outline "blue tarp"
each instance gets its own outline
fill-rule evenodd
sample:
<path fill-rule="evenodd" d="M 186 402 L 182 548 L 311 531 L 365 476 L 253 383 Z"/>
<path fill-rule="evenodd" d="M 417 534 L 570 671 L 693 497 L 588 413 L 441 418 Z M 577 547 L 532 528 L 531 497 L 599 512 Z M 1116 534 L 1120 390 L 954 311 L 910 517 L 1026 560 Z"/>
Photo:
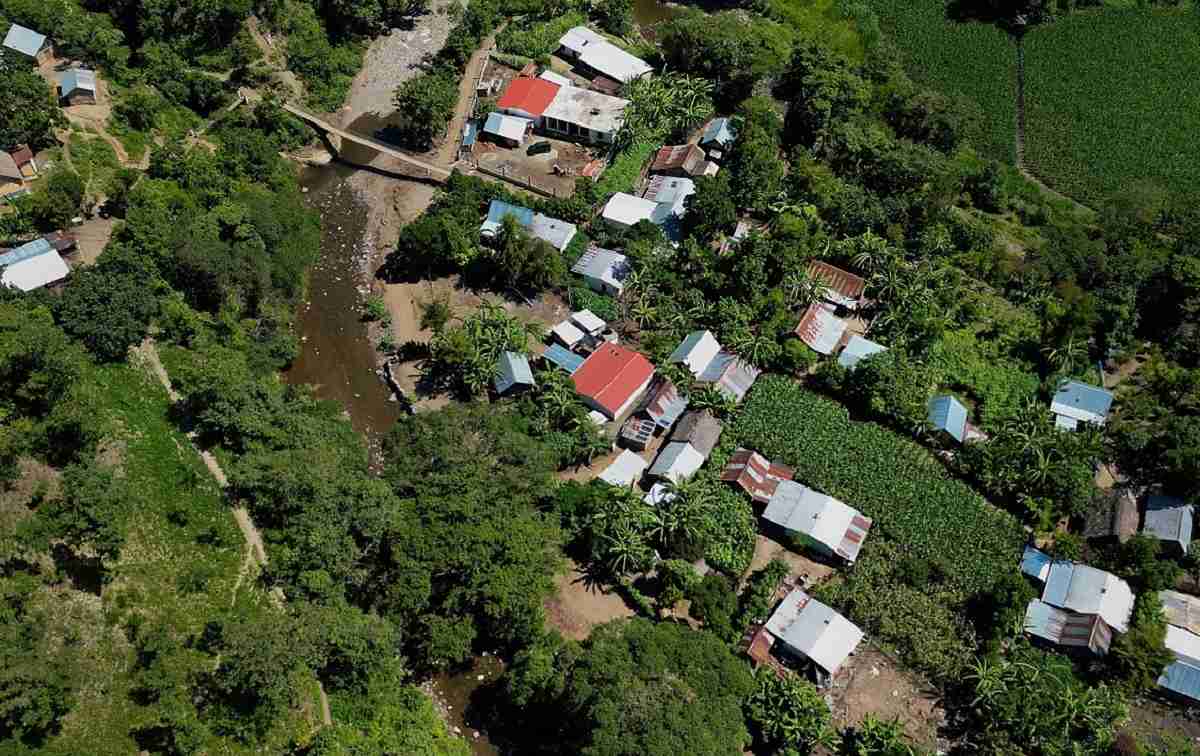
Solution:
<path fill-rule="evenodd" d="M 506 215 L 512 215 L 522 227 L 529 227 L 533 220 L 533 210 L 518 206 L 499 200 L 493 199 L 488 208 L 487 223 L 501 225 Z"/>
<path fill-rule="evenodd" d="M 49 242 L 43 238 L 39 238 L 18 247 L 6 253 L 0 255 L 0 266 L 6 266 L 50 252 L 53 248 Z"/>

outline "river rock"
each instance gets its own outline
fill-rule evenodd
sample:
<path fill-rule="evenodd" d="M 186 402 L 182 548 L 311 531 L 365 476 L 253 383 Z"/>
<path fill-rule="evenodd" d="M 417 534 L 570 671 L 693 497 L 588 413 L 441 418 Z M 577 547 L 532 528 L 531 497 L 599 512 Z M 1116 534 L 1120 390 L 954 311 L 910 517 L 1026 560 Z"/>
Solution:
<path fill-rule="evenodd" d="M 327 165 L 333 160 L 333 156 L 329 151 L 321 149 L 322 150 L 315 150 L 305 155 L 303 159 L 304 163 L 311 166 L 322 166 Z"/>

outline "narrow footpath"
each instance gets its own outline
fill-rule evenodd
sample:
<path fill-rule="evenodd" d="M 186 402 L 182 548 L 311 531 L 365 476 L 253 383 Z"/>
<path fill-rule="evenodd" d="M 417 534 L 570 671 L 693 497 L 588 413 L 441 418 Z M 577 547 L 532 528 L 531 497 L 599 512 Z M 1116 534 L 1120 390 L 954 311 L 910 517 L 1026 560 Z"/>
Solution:
<path fill-rule="evenodd" d="M 262 536 L 244 506 L 233 507 L 234 518 L 249 548 L 250 559 L 243 562 L 234 591 L 235 595 L 248 569 L 254 566 L 264 569 L 268 561 Z M 174 389 L 169 376 L 160 359 L 155 342 L 152 337 L 147 336 L 134 350 L 150 368 L 167 393 L 171 403 L 178 403 L 183 397 Z M 215 456 L 196 445 L 195 432 L 188 432 L 188 439 L 221 489 L 228 488 L 228 479 Z M 323 724 L 327 726 L 333 725 L 328 698 L 322 684 L 317 680 Z M 268 594 L 277 608 L 283 609 L 284 599 L 282 592 L 277 589 Z"/>

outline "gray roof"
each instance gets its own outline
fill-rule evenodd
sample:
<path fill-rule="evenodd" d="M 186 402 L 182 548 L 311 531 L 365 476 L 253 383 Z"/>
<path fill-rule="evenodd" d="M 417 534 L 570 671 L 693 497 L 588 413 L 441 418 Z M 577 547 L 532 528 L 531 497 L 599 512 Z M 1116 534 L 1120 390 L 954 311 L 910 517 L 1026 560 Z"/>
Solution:
<path fill-rule="evenodd" d="M 572 272 L 590 279 L 607 283 L 619 289 L 631 270 L 627 257 L 621 253 L 594 246 L 589 247 L 572 268 Z"/>
<path fill-rule="evenodd" d="M 689 443 L 705 457 L 709 455 L 716 444 L 723 430 L 723 425 L 717 418 L 707 411 L 690 411 L 679 422 L 669 440 Z"/>
<path fill-rule="evenodd" d="M 715 357 L 697 378 L 698 382 L 711 382 L 726 396 L 739 404 L 762 372 L 732 353 L 721 351 Z"/>
<path fill-rule="evenodd" d="M 30 57 L 34 57 L 46 46 L 47 39 L 44 35 L 14 23 L 9 29 L 5 37 L 4 46 Z"/>
<path fill-rule="evenodd" d="M 835 674 L 847 658 L 857 647 L 864 637 L 863 632 L 843 616 L 828 606 L 798 589 L 794 589 L 784 599 L 768 620 L 765 628 L 779 640 L 815 663 L 831 675 Z"/>
<path fill-rule="evenodd" d="M 934 429 L 944 431 L 960 443 L 964 440 L 966 433 L 967 419 L 968 415 L 966 407 L 955 397 L 951 395 L 941 395 L 931 399 L 928 404 L 928 421 Z"/>
<path fill-rule="evenodd" d="M 714 142 L 724 147 L 736 139 L 736 131 L 732 126 L 730 119 L 726 117 L 720 117 L 712 119 L 705 127 L 701 141 L 702 145 Z"/>
<path fill-rule="evenodd" d="M 566 248 L 574 237 L 577 231 L 576 226 L 568 222 L 547 216 L 540 213 L 534 213 L 530 227 L 530 234 L 548 243 L 560 252 Z"/>
<path fill-rule="evenodd" d="M 59 84 L 61 96 L 66 97 L 77 91 L 89 92 L 95 95 L 96 89 L 96 80 L 95 73 L 87 69 L 77 68 L 63 72 L 59 78 Z"/>
<path fill-rule="evenodd" d="M 19 183 L 23 181 L 24 177 L 21 173 L 15 161 L 10 154 L 0 149 L 0 179 L 6 179 L 10 181 Z"/>
<path fill-rule="evenodd" d="M 848 370 L 853 370 L 860 361 L 874 354 L 886 351 L 886 347 L 856 334 L 851 336 L 845 347 L 838 356 L 838 363 Z"/>
<path fill-rule="evenodd" d="M 1078 381 L 1069 380 L 1063 382 L 1054 396 L 1050 407 L 1054 414 L 1069 420 L 1103 424 L 1111 407 L 1113 400 L 1113 394 L 1102 388 L 1082 383 Z M 1073 423 L 1059 423 L 1060 427 L 1073 426 Z"/>
<path fill-rule="evenodd" d="M 1192 539 L 1193 517 L 1192 507 L 1181 500 L 1166 496 L 1152 495 L 1148 499 L 1143 532 L 1159 540 L 1177 543 L 1181 545 L 1185 554 Z"/>
<path fill-rule="evenodd" d="M 44 238 L 39 238 L 17 247 L 10 251 L 0 255 L 0 266 L 9 265 L 40 255 L 50 252 L 53 248 L 49 241 Z"/>
<path fill-rule="evenodd" d="M 1186 630 L 1173 626 L 1168 626 L 1164 645 L 1175 655 L 1175 661 L 1164 670 L 1157 681 L 1160 686 L 1168 690 L 1193 700 L 1200 701 L 1200 637 Z"/>
<path fill-rule="evenodd" d="M 512 352 L 502 352 L 497 360 L 497 373 L 494 382 L 497 393 L 503 394 L 515 386 L 531 386 L 535 385 L 528 359 L 526 355 Z"/>

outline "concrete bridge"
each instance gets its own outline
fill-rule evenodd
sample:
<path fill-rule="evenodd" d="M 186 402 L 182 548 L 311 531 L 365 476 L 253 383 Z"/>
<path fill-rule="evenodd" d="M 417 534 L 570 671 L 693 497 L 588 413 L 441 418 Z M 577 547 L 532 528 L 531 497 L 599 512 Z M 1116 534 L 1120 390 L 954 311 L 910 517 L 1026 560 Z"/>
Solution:
<path fill-rule="evenodd" d="M 317 129 L 392 157 L 417 171 L 421 177 L 438 182 L 445 182 L 451 174 L 451 170 L 434 164 L 413 156 L 379 140 L 344 130 L 325 121 L 322 117 L 290 103 L 284 103 L 282 107 L 286 111 L 310 124 Z"/>

